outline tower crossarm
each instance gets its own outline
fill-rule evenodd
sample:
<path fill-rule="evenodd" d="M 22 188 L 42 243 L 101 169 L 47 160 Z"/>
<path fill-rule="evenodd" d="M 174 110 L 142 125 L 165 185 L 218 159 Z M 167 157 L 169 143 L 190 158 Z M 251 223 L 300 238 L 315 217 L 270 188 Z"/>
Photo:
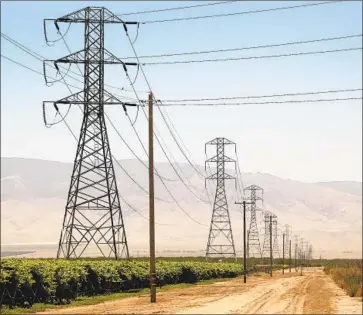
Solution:
<path fill-rule="evenodd" d="M 87 16 L 87 11 L 92 12 L 102 10 L 104 23 L 112 23 L 128 25 L 133 24 L 138 24 L 138 22 L 123 21 L 120 17 L 114 14 L 106 8 L 102 7 L 86 7 L 63 16 L 55 19 L 44 19 L 46 20 L 53 21 L 58 29 L 57 23 L 61 22 L 70 23 L 98 23 L 99 21 L 98 16 L 94 15 Z"/>
<path fill-rule="evenodd" d="M 205 163 L 206 163 L 210 162 L 209 163 L 213 162 L 217 163 L 223 161 L 225 163 L 230 162 L 235 163 L 237 162 L 233 159 L 225 155 L 221 156 L 215 155 L 217 156 L 215 156 L 211 158 L 206 160 Z"/>

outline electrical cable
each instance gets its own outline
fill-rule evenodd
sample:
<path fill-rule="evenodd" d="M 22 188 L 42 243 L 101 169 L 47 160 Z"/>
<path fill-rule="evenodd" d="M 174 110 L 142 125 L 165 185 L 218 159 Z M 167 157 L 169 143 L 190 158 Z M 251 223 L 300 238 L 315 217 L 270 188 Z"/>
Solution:
<path fill-rule="evenodd" d="M 180 144 L 176 141 L 175 136 L 172 131 L 163 114 L 154 95 L 153 93 L 153 97 L 166 125 L 174 140 L 177 144 L 179 148 L 185 157 L 185 152 L 181 149 Z M 204 202 L 208 203 L 208 201 L 206 201 L 201 198 L 194 193 L 185 183 L 182 179 L 180 175 L 170 161 L 170 160 L 166 154 L 164 149 L 161 147 L 170 164 L 173 168 L 177 175 L 190 192 L 200 200 Z M 126 29 L 125 28 L 125 32 L 136 57 L 139 63 L 138 57 L 133 44 L 132 43 L 131 39 Z M 141 71 L 150 91 L 152 91 L 152 90 L 145 73 L 143 67 L 140 66 Z M 147 119 L 147 116 L 143 109 L 143 112 Z M 188 160 L 189 164 L 194 165 L 191 164 L 189 158 Z"/>
<path fill-rule="evenodd" d="M 141 24 L 137 23 L 137 27 L 135 39 L 134 38 L 133 44 L 135 44 L 138 38 L 139 32 L 139 25 Z"/>
<path fill-rule="evenodd" d="M 202 174 L 195 166 L 190 160 L 182 148 L 171 129 L 167 122 L 165 117 L 163 113 L 160 109 L 159 107 L 157 108 L 159 109 L 161 116 L 162 114 L 163 119 L 167 126 L 174 140 L 182 153 L 188 162 L 196 172 L 197 174 L 203 178 L 205 178 L 205 174 Z M 164 111 L 166 116 L 167 116 L 172 125 L 172 126 L 179 137 L 179 139 L 181 139 L 180 136 L 177 132 L 175 127 L 170 118 L 167 114 L 166 111 Z M 160 101 L 158 102 L 162 104 L 162 102 Z"/>
<path fill-rule="evenodd" d="M 178 207 L 186 216 L 194 222 L 200 225 L 205 226 L 207 226 L 204 224 L 199 222 L 189 215 L 187 211 L 184 210 L 169 189 L 165 183 L 162 178 L 159 177 L 163 185 Z M 175 167 L 174 167 L 165 151 L 165 150 L 161 144 L 160 140 L 156 133 L 158 133 L 156 126 L 154 129 L 154 136 L 167 159 L 169 163 L 175 171 Z M 127 72 L 126 66 L 125 68 L 124 66 L 124 70 L 128 78 L 133 89 L 134 89 L 135 95 L 138 100 L 140 104 L 140 106 L 148 122 L 148 119 L 141 101 L 138 96 L 137 92 L 135 90 L 133 85 L 131 84 L 132 82 Z M 184 185 L 190 190 L 188 186 L 186 186 L 184 182 L 181 178 L 179 174 L 180 173 L 175 172 L 181 180 Z M 130 38 L 127 33 L 127 35 L 132 45 L 132 43 Z M 143 73 L 143 69 L 141 68 L 141 69 Z"/>
<path fill-rule="evenodd" d="M 337 49 L 320 51 L 302 52 L 286 54 L 267 55 L 261 56 L 237 57 L 224 58 L 206 59 L 198 60 L 176 61 L 154 62 L 141 63 L 143 66 L 148 65 L 146 66 L 155 65 L 167 65 L 184 64 L 199 63 L 216 62 L 235 61 L 242 60 L 265 59 L 277 58 L 297 56 L 316 55 L 330 53 L 344 52 L 362 50 L 362 47 L 353 47 L 351 48 Z"/>
<path fill-rule="evenodd" d="M 332 93 L 349 92 L 362 91 L 362 88 L 356 88 L 355 89 L 351 89 L 329 90 L 324 91 L 306 92 L 297 92 L 293 93 L 275 94 L 270 95 L 254 96 L 240 96 L 230 97 L 208 98 L 190 99 L 168 100 L 164 100 L 164 102 L 179 102 L 200 101 L 206 101 L 227 100 L 248 99 L 260 98 L 279 97 L 291 96 L 310 95 L 314 95 Z"/>
<path fill-rule="evenodd" d="M 162 146 L 159 138 L 157 135 L 158 131 L 156 127 L 154 127 L 154 135 L 159 145 L 167 159 L 170 165 L 173 169 L 177 175 L 180 180 L 189 191 L 197 198 L 203 202 L 207 203 L 209 202 L 205 200 L 200 197 L 193 192 L 190 188 L 184 181 L 180 175 L 176 170 L 174 165 L 173 164 L 165 151 L 164 147 Z M 138 99 L 146 119 L 148 120 L 147 114 L 145 112 L 142 103 L 137 94 L 135 90 L 135 95 L 137 99 Z M 130 43 L 136 55 L 136 53 L 130 37 L 127 31 L 127 28 L 124 28 Z M 134 89 L 134 87 L 130 78 L 127 72 L 126 66 L 125 68 L 124 66 L 124 70 L 128 78 L 133 89 Z M 140 65 L 140 68 L 142 72 L 145 79 L 147 80 L 143 69 Z M 147 85 L 150 89 L 151 92 L 150 84 Z M 169 129 L 170 131 L 170 127 L 168 125 Z M 175 164 L 179 167 L 177 163 Z M 183 171 L 179 168 L 181 172 Z M 185 178 L 189 181 L 187 177 Z M 166 147 L 165 142 L 164 145 Z M 165 188 L 167 188 L 166 185 Z M 171 156 L 170 152 L 169 153 Z"/>
<path fill-rule="evenodd" d="M 127 142 L 122 136 L 110 118 L 107 114 L 108 113 L 104 113 L 107 119 L 113 128 L 116 132 L 119 137 L 122 141 L 136 158 L 138 161 L 148 169 L 150 169 L 149 168 L 145 162 L 141 160 L 141 159 L 130 146 Z M 173 181 L 175 180 L 170 180 L 166 178 L 163 177 L 163 180 L 169 181 Z M 154 170 L 156 171 L 158 177 L 161 177 L 157 172 L 154 168 Z"/>
<path fill-rule="evenodd" d="M 65 33 L 62 37 L 55 40 L 48 40 L 47 35 L 46 29 L 46 25 L 45 21 L 47 20 L 43 20 L 43 30 L 45 38 L 45 39 L 47 46 L 52 47 L 53 47 L 55 43 L 63 39 L 66 35 L 70 29 L 70 28 L 72 24 L 71 22 L 70 22 L 68 27 Z M 52 45 L 48 44 L 51 43 L 52 43 Z"/>
<path fill-rule="evenodd" d="M 285 10 L 303 8 L 316 6 L 329 4 L 333 4 L 338 3 L 343 1 L 326 1 L 324 2 L 314 2 L 316 3 L 298 5 L 273 8 L 256 10 L 248 11 L 237 12 L 218 14 L 202 16 L 189 17 L 158 20 L 151 20 L 139 22 L 142 24 L 150 24 L 170 22 L 175 22 L 195 20 L 210 18 L 227 17 L 240 15 L 253 14 L 267 12 Z"/>
<path fill-rule="evenodd" d="M 42 62 L 47 59 L 46 57 L 41 55 L 33 50 L 27 47 L 1 32 L 1 36 L 22 50 L 31 55 L 35 58 L 42 61 Z M 107 84 L 105 84 L 105 86 L 127 92 L 133 92 L 133 91 L 115 86 Z M 68 77 L 83 84 L 83 81 L 80 80 L 68 74 Z M 69 70 L 69 72 L 83 78 L 83 75 L 80 74 L 72 70 Z M 117 94 L 113 94 L 119 97 L 122 97 L 126 99 L 134 100 L 136 99 L 126 97 L 124 96 L 118 96 Z M 137 91 L 140 93 L 147 93 L 149 92 L 143 91 Z M 62 66 L 58 66 L 61 68 L 66 70 L 66 68 Z M 39 57 L 35 57 L 35 55 L 37 56 Z"/>
<path fill-rule="evenodd" d="M 165 104 L 164 102 L 162 106 L 169 106 L 167 107 L 176 106 L 195 106 L 199 107 L 206 106 L 234 106 L 253 105 L 274 104 L 296 103 L 302 103 L 307 102 L 305 103 L 316 102 L 338 101 L 353 100 L 363 99 L 362 98 L 362 97 L 352 97 L 348 98 L 338 98 L 328 99 L 306 100 L 295 100 L 277 101 L 255 102 L 249 102 L 227 103 L 203 103 L 197 104 L 189 103 L 183 104 L 179 103 L 175 104 Z"/>
<path fill-rule="evenodd" d="M 333 37 L 321 38 L 312 40 L 288 42 L 276 44 L 261 45 L 244 47 L 213 50 L 199 51 L 175 53 L 152 55 L 139 56 L 139 59 L 148 58 L 156 58 L 169 57 L 178 56 L 195 55 L 215 53 L 248 50 L 264 48 L 269 48 L 285 46 L 294 45 L 313 43 L 319 42 L 330 41 L 362 37 L 362 34 L 355 34 L 353 35 L 341 36 L 337 37 Z M 126 57 L 122 58 L 123 60 L 132 59 L 136 57 Z"/>
<path fill-rule="evenodd" d="M 133 12 L 121 14 L 116 14 L 116 16 L 120 16 L 118 17 L 130 15 L 145 14 L 161 12 L 178 10 L 185 9 L 189 9 L 193 8 L 210 6 L 224 4 L 236 2 L 239 2 L 237 1 L 223 1 L 219 2 L 215 2 L 204 4 L 193 5 L 189 6 L 177 7 L 161 9 L 150 10 L 146 11 Z"/>

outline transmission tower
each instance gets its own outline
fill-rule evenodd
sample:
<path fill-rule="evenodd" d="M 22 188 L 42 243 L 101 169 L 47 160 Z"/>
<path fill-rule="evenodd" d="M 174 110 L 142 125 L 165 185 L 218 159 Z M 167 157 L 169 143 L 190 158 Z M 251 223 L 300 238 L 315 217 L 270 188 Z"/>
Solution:
<path fill-rule="evenodd" d="M 286 224 L 285 227 L 284 249 L 284 253 L 285 257 L 288 257 L 289 255 L 289 244 L 291 236 L 291 230 L 290 226 Z"/>
<path fill-rule="evenodd" d="M 273 257 L 277 257 L 280 258 L 280 253 L 279 248 L 278 237 L 277 216 L 274 216 L 272 220 L 272 225 L 273 243 Z"/>
<path fill-rule="evenodd" d="M 255 257 L 257 256 L 262 258 L 261 248 L 257 223 L 256 216 L 256 211 L 263 209 L 257 207 L 257 201 L 263 202 L 263 189 L 256 185 L 252 185 L 245 188 L 244 192 L 248 191 L 250 192 L 249 196 L 246 196 L 245 199 L 250 201 L 248 209 L 250 212 L 250 222 L 248 238 L 248 242 L 249 246 L 248 257 Z M 261 191 L 261 196 L 258 196 L 258 191 Z"/>
<path fill-rule="evenodd" d="M 206 252 L 206 257 L 216 256 L 216 257 L 220 256 L 224 257 L 229 256 L 236 257 L 235 249 L 231 225 L 225 188 L 225 179 L 236 179 L 225 172 L 225 163 L 232 162 L 236 164 L 235 160 L 230 158 L 225 155 L 225 145 L 235 145 L 235 143 L 223 138 L 216 138 L 206 143 L 205 148 L 206 151 L 207 145 L 216 145 L 216 150 L 217 154 L 213 157 L 206 160 L 205 165 L 208 163 L 216 163 L 217 167 L 217 172 L 206 178 L 206 180 L 216 180 L 217 184 L 212 216 Z"/>
<path fill-rule="evenodd" d="M 273 221 L 276 216 L 273 213 L 268 211 L 264 211 L 264 226 L 265 224 L 264 231 L 264 240 L 262 253 L 262 257 L 264 257 L 265 258 L 270 256 L 270 218 L 272 215 L 272 219 Z"/>
<path fill-rule="evenodd" d="M 122 24 L 126 30 L 127 24 L 137 24 L 133 22 L 125 22 L 103 7 L 87 7 L 53 20 L 59 32 L 58 22 L 73 23 L 84 23 L 84 49 L 56 60 L 46 60 L 52 62 L 59 71 L 58 64 L 83 64 L 84 87 L 81 91 L 54 102 L 51 102 L 58 111 L 58 106 L 63 104 L 74 105 L 83 105 L 83 119 L 71 179 L 57 254 L 57 258 L 76 258 L 86 254 L 86 250 L 94 244 L 103 256 L 116 258 L 129 256 L 128 246 L 119 198 L 112 158 L 104 116 L 104 105 L 122 105 L 126 112 L 126 106 L 136 105 L 122 102 L 104 89 L 104 64 L 121 64 L 126 71 L 126 65 L 136 65 L 132 63 L 125 63 L 108 51 L 104 46 L 104 27 L 106 23 L 117 23 Z"/>

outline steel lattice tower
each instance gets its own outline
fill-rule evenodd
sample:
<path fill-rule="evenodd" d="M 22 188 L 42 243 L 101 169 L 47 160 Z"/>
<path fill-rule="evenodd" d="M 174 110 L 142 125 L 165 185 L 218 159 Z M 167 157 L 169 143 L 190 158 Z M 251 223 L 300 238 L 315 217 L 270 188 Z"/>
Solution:
<path fill-rule="evenodd" d="M 104 89 L 104 64 L 122 64 L 126 70 L 126 65 L 135 65 L 131 63 L 125 63 L 108 51 L 104 46 L 104 23 L 121 23 L 126 29 L 126 24 L 135 24 L 135 22 L 124 22 L 108 10 L 102 7 L 87 7 L 54 20 L 57 30 L 59 22 L 76 23 L 84 23 L 84 49 L 53 61 L 58 70 L 58 63 L 77 64 L 84 64 L 84 90 L 52 103 L 56 109 L 62 104 L 77 105 L 83 105 L 83 118 L 69 190 L 57 254 L 57 258 L 76 258 L 82 256 L 91 243 L 95 244 L 100 253 L 104 256 L 117 258 L 129 256 L 128 247 L 111 153 L 104 116 L 104 105 L 122 105 L 126 112 L 126 105 L 135 105 L 122 102 Z"/>
<path fill-rule="evenodd" d="M 235 160 L 230 158 L 225 155 L 225 145 L 235 145 L 235 143 L 223 138 L 215 138 L 215 139 L 206 143 L 205 148 L 206 149 L 207 145 L 216 145 L 217 154 L 213 157 L 205 161 L 205 165 L 212 162 L 217 164 L 217 172 L 206 178 L 210 180 L 216 180 L 217 184 L 212 216 L 206 252 L 206 257 L 215 256 L 229 256 L 236 257 L 235 249 L 231 225 L 225 188 L 225 179 L 236 179 L 225 172 L 225 163 L 232 162 L 236 164 Z"/>
<path fill-rule="evenodd" d="M 272 225 L 273 243 L 273 256 L 275 257 L 279 257 L 280 259 L 280 253 L 278 239 L 278 233 L 277 220 L 277 216 L 273 216 L 275 217 L 272 220 Z"/>
<path fill-rule="evenodd" d="M 257 207 L 257 201 L 263 201 L 263 189 L 256 185 L 252 185 L 245 188 L 244 191 L 246 194 L 246 191 L 250 191 L 250 195 L 245 197 L 245 200 L 250 200 L 248 209 L 250 212 L 250 222 L 248 238 L 248 245 L 249 243 L 248 252 L 248 257 L 256 257 L 256 255 L 262 258 L 262 254 L 261 249 L 258 229 L 256 217 L 256 211 L 263 210 Z M 258 196 L 257 191 L 261 191 L 261 196 Z"/>
<path fill-rule="evenodd" d="M 264 226 L 265 224 L 264 231 L 264 240 L 262 253 L 262 257 L 266 257 L 265 258 L 270 256 L 270 218 L 272 215 L 272 222 L 276 217 L 272 212 L 266 211 L 264 213 Z"/>
<path fill-rule="evenodd" d="M 291 235 L 289 224 L 288 226 L 286 223 L 285 228 L 285 240 L 284 238 L 285 242 L 284 246 L 285 252 L 285 257 L 288 257 L 289 255 L 289 243 Z"/>

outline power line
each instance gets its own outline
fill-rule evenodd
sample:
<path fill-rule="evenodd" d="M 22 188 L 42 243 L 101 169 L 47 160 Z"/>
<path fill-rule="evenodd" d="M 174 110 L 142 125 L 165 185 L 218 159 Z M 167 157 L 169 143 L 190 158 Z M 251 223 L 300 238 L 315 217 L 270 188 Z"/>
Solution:
<path fill-rule="evenodd" d="M 222 1 L 220 2 L 215 2 L 203 4 L 193 5 L 189 6 L 175 7 L 162 9 L 158 9 L 145 11 L 133 12 L 121 14 L 117 14 L 117 16 L 121 17 L 122 16 L 132 15 L 143 14 L 155 13 L 160 12 L 171 11 L 178 10 L 195 8 L 200 7 L 214 6 L 215 5 L 226 4 L 235 2 L 239 2 L 237 1 Z"/>
<path fill-rule="evenodd" d="M 125 173 L 140 189 L 146 193 L 148 193 L 148 191 L 144 188 L 137 182 L 132 178 L 132 177 L 113 156 L 112 157 L 116 163 Z M 1 54 L 1 57 L 5 58 L 25 68 L 38 74 L 43 75 L 42 73 L 35 70 L 26 66 L 11 59 Z M 65 122 L 67 127 L 72 133 L 75 136 L 73 132 L 70 129 L 70 128 L 65 119 L 65 117 L 64 116 L 62 121 L 64 121 Z M 160 198 L 156 197 L 154 198 L 167 203 L 170 203 L 170 201 L 164 200 Z M 65 81 L 65 86 L 66 84 L 68 87 L 73 85 L 67 84 Z M 77 106 L 80 108 L 81 112 L 82 110 L 79 105 Z M 76 88 L 80 89 L 77 87 L 76 87 Z"/>
<path fill-rule="evenodd" d="M 348 98 L 342 98 L 328 99 L 306 100 L 298 100 L 276 101 L 260 102 L 232 103 L 201 103 L 197 104 L 189 103 L 183 104 L 179 103 L 175 104 L 165 104 L 159 106 L 195 106 L 199 107 L 206 106 L 234 106 L 253 105 L 274 104 L 295 103 L 301 103 L 318 102 L 339 101 L 355 100 L 362 99 L 362 97 L 352 97 Z"/>
<path fill-rule="evenodd" d="M 251 102 L 245 103 L 241 102 L 235 103 L 198 103 L 200 104 L 186 103 L 185 104 L 179 103 L 174 104 L 162 103 L 157 106 L 163 106 L 167 107 L 176 106 L 239 106 L 248 105 L 271 104 L 294 103 L 302 103 L 336 101 L 340 101 L 355 100 L 362 99 L 362 97 L 352 98 L 319 99 L 317 100 L 294 100 L 284 101 L 262 102 Z M 343 92 L 356 91 L 360 91 L 363 89 L 347 89 L 343 90 L 337 90 L 325 91 L 313 92 L 301 93 L 281 94 L 271 95 L 257 96 L 235 97 L 229 98 L 203 99 L 196 99 L 174 100 L 169 100 L 169 102 L 195 101 L 212 100 L 235 99 L 260 98 L 270 97 L 287 96 L 304 95 L 308 95 L 328 93 Z M 16 61 L 2 54 L 1 53 L 1 57 L 6 59 L 20 66 L 38 74 L 43 76 L 44 75 L 40 72 Z M 67 85 L 74 88 L 81 89 L 68 83 L 64 83 Z M 55 80 L 54 78 L 50 77 L 50 78 Z"/>
<path fill-rule="evenodd" d="M 111 125 L 113 129 L 114 129 L 118 136 L 130 151 L 142 165 L 148 169 L 149 169 L 148 165 L 143 161 L 141 159 L 130 146 L 127 142 L 122 136 L 120 132 L 119 132 L 117 128 L 112 121 L 106 112 L 104 113 L 108 121 Z M 160 179 L 161 177 L 155 167 L 154 166 L 154 170 L 156 174 Z M 163 177 L 164 180 L 169 181 L 174 181 L 176 180 L 172 180 Z"/>
<path fill-rule="evenodd" d="M 275 44 L 263 45 L 252 46 L 235 48 L 221 49 L 216 50 L 196 51 L 191 52 L 173 53 L 166 54 L 152 55 L 139 56 L 139 59 L 144 58 L 153 58 L 170 57 L 175 56 L 194 55 L 205 54 L 225 52 L 238 51 L 255 49 L 266 48 L 280 47 L 282 46 L 295 45 L 312 43 L 319 42 L 339 40 L 362 37 L 362 34 L 356 34 L 350 35 L 337 37 L 333 37 L 321 38 L 312 40 L 288 42 Z M 121 58 L 125 60 L 132 59 L 136 57 L 127 57 Z"/>
<path fill-rule="evenodd" d="M 349 92 L 362 91 L 362 88 L 358 88 L 354 89 L 350 89 L 330 90 L 325 91 L 307 92 L 299 92 L 293 93 L 275 94 L 270 95 L 254 96 L 240 96 L 230 97 L 208 98 L 190 99 L 168 100 L 162 100 L 165 102 L 179 102 L 200 101 L 205 101 L 224 100 L 228 100 L 247 99 L 260 98 L 279 97 L 292 96 L 309 95 L 313 95 L 331 93 Z"/>
<path fill-rule="evenodd" d="M 232 61 L 240 60 L 263 59 L 267 59 L 274 58 L 287 57 L 307 55 L 313 55 L 329 53 L 342 52 L 353 51 L 358 50 L 362 50 L 362 47 L 352 47 L 354 48 L 349 48 L 329 50 L 320 51 L 304 52 L 286 54 L 270 55 L 259 56 L 239 57 L 222 58 L 208 59 L 197 60 L 177 61 L 154 62 L 141 63 L 144 65 L 164 65 L 179 64 L 202 63 L 209 62 Z"/>
<path fill-rule="evenodd" d="M 47 59 L 46 57 L 38 53 L 26 46 L 15 40 L 7 35 L 3 33 L 1 33 L 1 37 L 8 41 L 19 48 L 20 49 L 28 54 L 32 55 L 35 58 L 43 62 Z M 104 85 L 111 88 L 119 89 L 117 90 L 128 92 L 133 92 L 133 91 L 107 84 Z M 81 83 L 83 83 L 84 82 L 68 74 L 67 75 L 68 77 L 72 79 Z M 74 74 L 80 77 L 84 76 L 72 70 L 69 70 L 69 72 Z M 122 97 L 126 99 L 135 100 L 135 99 L 123 96 L 121 96 L 114 94 L 117 96 Z M 148 92 L 142 91 L 137 91 L 140 93 L 146 93 Z M 66 68 L 62 66 L 58 66 L 61 67 L 59 68 L 66 69 Z M 47 64 L 49 66 L 53 68 L 55 67 Z M 60 71 L 59 72 L 63 74 L 65 74 Z"/>
<path fill-rule="evenodd" d="M 162 147 L 158 138 L 156 138 L 161 148 L 169 162 L 169 163 L 172 167 L 177 175 L 188 190 L 196 197 L 203 202 L 209 203 L 206 201 L 195 194 L 183 180 L 180 175 L 176 170 L 173 164 L 172 164 L 163 147 Z M 153 93 L 153 97 L 156 103 L 158 109 L 161 114 L 164 121 L 168 129 L 174 140 L 185 157 L 185 154 L 180 145 L 177 141 L 165 117 L 162 112 L 156 99 L 155 98 L 154 94 Z M 136 58 L 138 59 L 138 57 L 136 51 L 129 35 L 127 31 L 127 29 L 125 29 L 125 31 Z M 142 66 L 140 64 L 140 69 L 147 84 L 150 90 L 151 92 L 152 90 L 150 84 L 147 78 L 144 70 Z M 146 114 L 143 108 L 142 109 L 144 114 L 146 118 L 147 119 L 148 119 Z M 192 164 L 190 163 L 189 159 L 187 159 L 189 164 L 194 168 Z"/>
<path fill-rule="evenodd" d="M 214 18 L 232 16 L 240 15 L 253 14 L 267 12 L 283 10 L 295 9 L 309 7 L 336 3 L 341 2 L 343 1 L 328 1 L 324 2 L 320 2 L 308 4 L 299 5 L 282 7 L 265 9 L 248 11 L 238 12 L 234 12 L 230 13 L 220 14 L 201 16 L 190 17 L 178 18 L 171 19 L 157 20 L 152 20 L 140 22 L 142 24 L 152 24 L 157 23 L 174 22 L 178 21 L 195 20 L 210 18 Z"/>

